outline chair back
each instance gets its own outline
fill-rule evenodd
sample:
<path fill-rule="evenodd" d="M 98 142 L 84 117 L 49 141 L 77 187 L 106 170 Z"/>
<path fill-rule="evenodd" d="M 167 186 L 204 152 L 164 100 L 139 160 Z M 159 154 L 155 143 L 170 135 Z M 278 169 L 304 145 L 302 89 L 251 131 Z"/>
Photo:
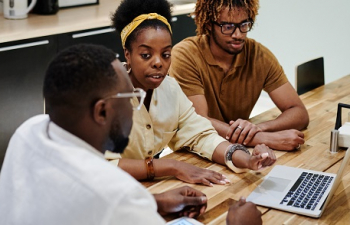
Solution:
<path fill-rule="evenodd" d="M 324 73 L 324 61 L 323 57 L 321 57 L 304 63 L 297 66 L 296 69 L 296 87 L 298 95 L 300 95 L 325 84 Z"/>

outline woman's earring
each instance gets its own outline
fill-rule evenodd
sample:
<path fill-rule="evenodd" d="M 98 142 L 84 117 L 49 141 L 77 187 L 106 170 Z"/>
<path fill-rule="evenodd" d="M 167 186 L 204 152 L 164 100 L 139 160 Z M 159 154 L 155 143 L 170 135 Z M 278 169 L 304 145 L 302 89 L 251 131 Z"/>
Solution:
<path fill-rule="evenodd" d="M 126 70 L 129 75 L 131 71 L 131 67 L 129 68 L 127 67 L 129 67 L 127 63 L 125 62 L 122 63 Z"/>

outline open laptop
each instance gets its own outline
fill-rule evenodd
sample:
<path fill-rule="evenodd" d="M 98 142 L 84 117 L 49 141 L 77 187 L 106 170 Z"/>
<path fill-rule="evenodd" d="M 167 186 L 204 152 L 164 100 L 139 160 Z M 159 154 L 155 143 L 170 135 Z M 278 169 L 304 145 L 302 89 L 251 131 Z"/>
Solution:
<path fill-rule="evenodd" d="M 341 180 L 343 171 L 348 163 L 350 156 L 350 151 L 348 148 L 337 174 L 327 173 L 291 167 L 286 166 L 276 165 L 266 176 L 261 184 L 247 197 L 247 201 L 250 201 L 256 204 L 281 210 L 317 218 L 321 216 L 323 212 L 338 186 Z"/>

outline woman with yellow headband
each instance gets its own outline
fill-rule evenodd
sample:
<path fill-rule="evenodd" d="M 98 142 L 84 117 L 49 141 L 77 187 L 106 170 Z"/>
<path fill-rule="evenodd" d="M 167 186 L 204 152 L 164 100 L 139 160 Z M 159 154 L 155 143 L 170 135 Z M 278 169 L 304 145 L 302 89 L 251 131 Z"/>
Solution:
<path fill-rule="evenodd" d="M 117 165 L 139 180 L 165 176 L 172 176 L 189 183 L 197 183 L 211 186 L 215 184 L 225 184 L 230 181 L 223 175 L 214 171 L 200 168 L 184 162 L 171 159 L 154 159 L 153 157 L 160 152 L 167 146 L 174 150 L 186 149 L 205 158 L 227 166 L 237 172 L 241 172 L 241 169 L 251 169 L 256 170 L 273 164 L 276 158 L 272 150 L 263 144 L 255 147 L 252 155 L 242 145 L 233 145 L 218 135 L 209 120 L 198 115 L 176 81 L 167 75 L 171 61 L 172 39 L 172 32 L 170 23 L 171 15 L 169 3 L 165 0 L 123 0 L 112 18 L 113 25 L 120 33 L 126 61 L 126 67 L 134 87 L 143 89 L 147 94 L 141 109 L 133 113 L 133 125 L 129 139 L 129 143 L 123 154 L 114 154 L 107 151 L 105 155 L 108 160 Z M 132 103 L 135 107 L 140 104 L 138 99 L 134 98 Z"/>

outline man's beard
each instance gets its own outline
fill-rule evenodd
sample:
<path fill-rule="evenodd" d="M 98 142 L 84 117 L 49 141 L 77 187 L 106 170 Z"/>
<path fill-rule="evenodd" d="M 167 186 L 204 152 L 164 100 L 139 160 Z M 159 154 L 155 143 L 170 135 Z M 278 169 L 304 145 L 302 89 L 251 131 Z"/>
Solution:
<path fill-rule="evenodd" d="M 104 146 L 104 149 L 107 150 L 111 151 L 115 153 L 123 153 L 124 150 L 128 144 L 129 140 L 129 139 L 128 135 L 125 135 L 117 132 L 118 130 L 121 131 L 121 130 L 118 125 L 118 127 L 114 127 L 110 132 L 109 137 Z"/>
<path fill-rule="evenodd" d="M 222 45 L 218 40 L 218 38 L 215 32 L 213 32 L 212 35 L 213 39 L 216 44 L 216 45 L 229 54 L 234 55 L 236 55 L 242 52 L 243 50 L 243 48 L 242 48 L 239 50 L 231 50 Z"/>

